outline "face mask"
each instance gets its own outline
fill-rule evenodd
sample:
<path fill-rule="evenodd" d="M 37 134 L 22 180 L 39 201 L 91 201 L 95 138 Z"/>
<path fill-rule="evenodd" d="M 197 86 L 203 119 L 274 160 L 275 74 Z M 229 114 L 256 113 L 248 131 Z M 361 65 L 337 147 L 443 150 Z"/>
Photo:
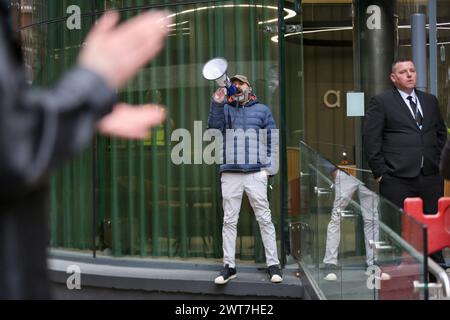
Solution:
<path fill-rule="evenodd" d="M 251 93 L 251 89 L 249 88 L 242 92 L 242 95 L 241 92 L 236 92 L 241 95 L 235 96 L 237 95 L 233 96 L 233 100 L 238 102 L 240 104 L 244 104 L 249 101 L 249 96 Z"/>

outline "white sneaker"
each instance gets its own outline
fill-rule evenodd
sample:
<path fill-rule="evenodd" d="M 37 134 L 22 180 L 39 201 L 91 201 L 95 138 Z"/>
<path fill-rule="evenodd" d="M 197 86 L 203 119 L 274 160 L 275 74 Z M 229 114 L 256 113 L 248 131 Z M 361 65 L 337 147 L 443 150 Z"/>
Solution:
<path fill-rule="evenodd" d="M 281 272 L 280 268 L 277 265 L 273 265 L 268 267 L 268 271 L 271 283 L 279 283 L 283 281 Z"/>
<path fill-rule="evenodd" d="M 220 284 L 220 285 L 228 283 L 230 280 L 236 278 L 236 270 L 235 268 L 231 268 L 227 265 L 226 264 L 220 273 L 219 276 L 216 277 L 214 281 L 215 284 Z"/>
<path fill-rule="evenodd" d="M 337 276 L 336 274 L 331 272 L 332 273 L 328 273 L 324 278 L 324 280 L 329 281 L 335 281 L 337 280 Z"/>
<path fill-rule="evenodd" d="M 327 281 L 336 281 L 337 279 L 337 273 L 340 273 L 340 267 L 339 267 L 335 264 L 325 263 L 324 267 L 323 268 L 325 273 L 325 277 L 323 279 Z"/>

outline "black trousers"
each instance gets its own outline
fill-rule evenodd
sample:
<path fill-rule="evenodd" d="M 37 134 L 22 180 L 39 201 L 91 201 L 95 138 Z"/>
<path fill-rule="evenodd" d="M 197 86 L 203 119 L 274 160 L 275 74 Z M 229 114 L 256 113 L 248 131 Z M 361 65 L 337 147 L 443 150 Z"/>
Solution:
<path fill-rule="evenodd" d="M 49 243 L 48 217 L 49 207 L 48 188 L 44 186 L 38 190 L 22 195 L 5 199 L 0 199 L 0 300 L 9 299 L 51 299 L 47 268 L 47 247 Z"/>
<path fill-rule="evenodd" d="M 438 174 L 426 176 L 422 174 L 413 178 L 408 178 L 396 177 L 385 173 L 380 184 L 380 195 L 391 202 L 396 206 L 403 209 L 404 200 L 408 197 L 420 197 L 423 201 L 423 210 L 424 214 L 435 214 L 438 210 L 438 199 L 444 195 L 444 179 Z M 395 231 L 401 234 L 401 219 L 399 215 L 398 217 L 382 217 L 388 219 L 390 227 Z M 442 252 L 438 251 L 430 256 L 434 261 L 444 267 L 445 261 Z"/>

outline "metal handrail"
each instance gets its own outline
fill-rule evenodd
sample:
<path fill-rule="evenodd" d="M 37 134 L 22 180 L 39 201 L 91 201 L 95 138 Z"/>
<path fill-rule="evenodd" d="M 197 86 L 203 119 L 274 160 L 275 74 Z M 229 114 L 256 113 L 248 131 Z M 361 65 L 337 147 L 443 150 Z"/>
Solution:
<path fill-rule="evenodd" d="M 428 289 L 435 289 L 442 290 L 443 295 L 443 299 L 450 299 L 450 281 L 449 276 L 444 269 L 440 267 L 437 263 L 430 258 L 427 258 L 428 267 L 427 271 L 434 275 L 438 282 L 428 284 Z M 420 263 L 424 263 L 424 254 L 417 249 L 411 244 L 406 241 L 402 236 L 398 234 L 387 225 L 381 221 L 378 221 L 380 230 L 383 230 L 392 242 L 397 244 L 412 257 Z M 321 170 L 311 163 L 308 163 L 308 167 L 319 177 L 333 186 L 333 181 L 331 181 L 329 176 L 325 175 Z M 372 241 L 371 246 L 377 249 L 392 249 L 392 246 L 386 244 L 388 243 L 380 242 L 376 242 Z M 425 284 L 418 281 L 414 281 L 414 290 L 425 289 Z M 361 206 L 351 198 L 348 205 L 355 205 L 357 208 Z M 419 225 L 423 227 L 423 224 L 410 216 L 407 217 Z M 301 140 L 301 145 L 303 145 L 316 153 L 318 153 L 302 141 Z M 369 172 L 368 170 L 356 168 L 351 168 L 356 171 Z M 324 191 L 325 188 L 320 188 L 316 186 L 315 189 L 316 193 L 320 193 L 317 191 Z M 402 213 L 401 208 L 398 212 Z M 302 173 L 306 175 L 310 173 Z M 356 214 L 360 214 L 358 211 Z"/>
<path fill-rule="evenodd" d="M 419 251 L 410 244 L 387 225 L 379 220 L 378 223 L 380 229 L 384 231 L 389 238 L 398 244 L 409 254 L 415 259 L 421 263 L 425 262 L 424 261 L 424 257 L 423 252 Z M 320 177 L 329 183 L 333 185 L 333 181 L 322 172 L 317 167 L 310 163 L 308 166 L 310 168 Z M 357 202 L 352 199 L 348 202 L 358 208 L 361 206 Z M 422 225 L 421 223 L 416 220 L 412 217 L 408 216 L 408 219 Z M 401 212 L 401 210 L 398 211 Z"/>
<path fill-rule="evenodd" d="M 442 283 L 442 288 L 444 295 L 445 298 L 450 298 L 450 282 L 449 277 L 445 270 L 442 268 L 434 261 L 430 258 L 428 258 L 428 264 L 429 270 L 438 280 L 441 285 Z"/>
<path fill-rule="evenodd" d="M 435 290 L 439 290 L 437 295 L 439 300 L 441 298 L 440 291 L 441 289 L 443 293 L 443 299 L 450 300 L 450 282 L 449 277 L 444 269 L 440 267 L 437 263 L 430 258 L 428 258 L 428 267 L 429 265 L 428 271 L 435 276 L 438 282 L 430 283 L 426 286 L 425 284 L 418 281 L 417 280 L 413 282 L 414 290 L 416 292 L 426 288 Z"/>

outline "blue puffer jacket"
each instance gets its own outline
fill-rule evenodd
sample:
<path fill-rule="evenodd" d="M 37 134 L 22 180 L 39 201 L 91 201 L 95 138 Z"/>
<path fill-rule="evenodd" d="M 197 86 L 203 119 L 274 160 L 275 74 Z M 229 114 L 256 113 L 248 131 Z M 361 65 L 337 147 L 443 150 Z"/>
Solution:
<path fill-rule="evenodd" d="M 213 100 L 211 103 L 208 121 L 208 129 L 218 129 L 222 132 L 224 145 L 221 161 L 220 172 L 252 172 L 259 171 L 264 168 L 271 175 L 277 174 L 278 168 L 278 145 L 279 135 L 271 111 L 266 105 L 260 103 L 256 97 L 252 95 L 252 99 L 244 105 L 239 105 L 237 102 L 233 103 L 218 103 Z M 227 143 L 227 137 L 230 142 L 233 134 L 243 139 L 235 138 L 233 143 Z M 264 134 L 260 129 L 266 129 L 267 135 Z M 245 133 L 245 148 L 244 145 L 244 139 L 242 133 Z M 263 153 L 266 148 L 266 154 Z M 261 148 L 261 156 L 259 153 Z"/>

